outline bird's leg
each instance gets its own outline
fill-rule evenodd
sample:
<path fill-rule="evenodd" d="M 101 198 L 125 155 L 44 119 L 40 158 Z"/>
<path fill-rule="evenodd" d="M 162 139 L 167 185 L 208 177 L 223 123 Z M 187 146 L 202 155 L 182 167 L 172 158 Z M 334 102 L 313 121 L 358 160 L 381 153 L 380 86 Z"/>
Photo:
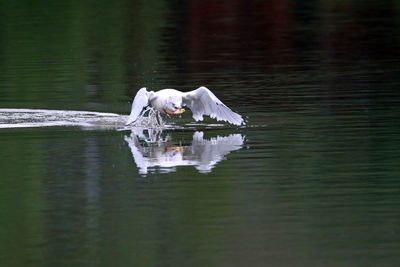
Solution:
<path fill-rule="evenodd" d="M 159 112 L 156 112 L 156 119 L 159 126 L 161 126 L 159 115 Z"/>
<path fill-rule="evenodd" d="M 158 130 L 156 137 L 156 141 L 160 141 L 159 140 L 161 134 Z"/>

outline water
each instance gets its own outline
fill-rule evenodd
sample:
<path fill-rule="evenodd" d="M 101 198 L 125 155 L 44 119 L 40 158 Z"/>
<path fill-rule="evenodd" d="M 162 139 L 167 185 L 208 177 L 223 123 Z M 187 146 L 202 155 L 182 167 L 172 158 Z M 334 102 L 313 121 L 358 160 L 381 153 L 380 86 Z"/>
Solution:
<path fill-rule="evenodd" d="M 141 266 L 167 266 L 186 265 L 221 266 L 398 266 L 400 262 L 400 190 L 399 57 L 399 4 L 391 1 L 346 1 L 310 2 L 288 1 L 248 2 L 192 1 L 185 3 L 160 1 L 103 3 L 94 6 L 90 3 L 2 1 L 0 8 L 0 266 L 30 265 Z M 126 127 L 124 123 L 137 90 L 145 85 L 150 90 L 172 88 L 187 91 L 203 85 L 207 86 L 227 105 L 248 119 L 245 127 L 236 127 L 208 119 L 199 123 L 194 122 L 189 111 L 180 118 L 164 118 L 164 127 Z"/>

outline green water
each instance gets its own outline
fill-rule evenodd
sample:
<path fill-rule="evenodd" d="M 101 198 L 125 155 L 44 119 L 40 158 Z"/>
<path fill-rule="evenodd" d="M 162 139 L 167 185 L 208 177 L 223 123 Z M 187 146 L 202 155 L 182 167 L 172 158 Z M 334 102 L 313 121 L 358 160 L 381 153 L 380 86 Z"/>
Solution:
<path fill-rule="evenodd" d="M 187 91 L 203 85 L 208 87 L 227 105 L 248 119 L 245 127 L 218 125 L 211 119 L 199 125 L 193 123 L 189 112 L 176 119 L 165 118 L 173 127 L 163 130 L 161 136 L 170 138 L 165 142 L 128 142 L 136 135 L 126 128 L 69 126 L 0 129 L 0 266 L 398 266 L 400 262 L 400 122 L 400 63 L 400 5 L 394 1 L 267 1 L 189 1 L 123 1 L 105 2 L 0 1 L 0 108 L 34 108 L 109 112 L 128 115 L 131 102 L 138 89 L 145 86 L 152 90 L 171 88 Z M 229 140 L 231 148 L 221 139 L 237 136 L 242 142 Z M 147 173 L 143 173 L 139 158 L 148 165 Z M 201 143 L 194 137 L 202 133 Z"/>

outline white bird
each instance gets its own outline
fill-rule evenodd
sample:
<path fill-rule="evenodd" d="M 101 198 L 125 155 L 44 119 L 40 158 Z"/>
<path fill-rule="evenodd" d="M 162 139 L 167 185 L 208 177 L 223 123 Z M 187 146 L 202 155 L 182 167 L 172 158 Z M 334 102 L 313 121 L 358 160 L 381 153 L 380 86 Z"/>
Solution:
<path fill-rule="evenodd" d="M 188 92 L 183 92 L 173 89 L 163 89 L 156 92 L 152 91 L 148 92 L 145 87 L 138 91 L 133 101 L 131 112 L 126 125 L 133 123 L 146 111 L 149 106 L 153 107 L 154 109 L 163 114 L 172 115 L 179 115 L 186 111 L 182 106 L 186 106 L 192 110 L 194 120 L 199 121 L 203 121 L 203 115 L 207 115 L 219 121 L 225 121 L 235 125 L 245 124 L 242 116 L 234 112 L 224 104 L 206 87 L 199 87 L 198 89 Z"/>

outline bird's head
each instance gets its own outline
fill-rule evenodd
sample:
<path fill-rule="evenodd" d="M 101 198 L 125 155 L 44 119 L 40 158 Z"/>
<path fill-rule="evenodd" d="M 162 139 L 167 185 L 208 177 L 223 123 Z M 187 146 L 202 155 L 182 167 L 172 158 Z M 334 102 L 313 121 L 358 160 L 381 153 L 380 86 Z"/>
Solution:
<path fill-rule="evenodd" d="M 170 115 L 177 115 L 181 114 L 185 112 L 185 110 L 186 109 L 182 108 L 182 98 L 174 96 L 171 96 L 169 97 L 164 109 L 165 113 L 169 114 Z"/>

